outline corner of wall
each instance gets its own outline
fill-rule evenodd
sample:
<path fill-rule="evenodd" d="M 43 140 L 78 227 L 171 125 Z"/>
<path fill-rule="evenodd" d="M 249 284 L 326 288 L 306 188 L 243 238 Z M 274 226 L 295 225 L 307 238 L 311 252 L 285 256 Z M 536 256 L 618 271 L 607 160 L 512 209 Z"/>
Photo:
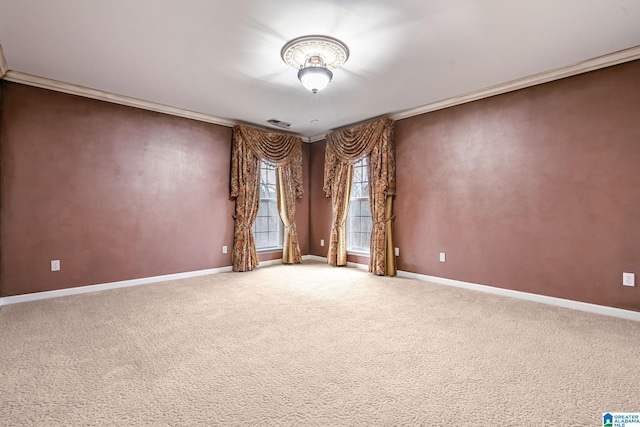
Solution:
<path fill-rule="evenodd" d="M 4 83 L 0 78 L 0 308 L 3 304 L 2 296 L 4 296 L 4 276 L 2 246 L 2 228 L 3 198 L 3 189 L 4 184 L 3 167 L 4 160 L 3 149 L 4 114 L 4 106 L 3 97 Z M 1 46 L 0 47 L 0 67 L 1 69 L 4 58 Z M 4 74 L 4 70 L 0 69 L 0 76 Z"/>
<path fill-rule="evenodd" d="M 0 78 L 2 78 L 8 71 L 8 65 L 2 49 L 2 47 L 0 44 Z"/>

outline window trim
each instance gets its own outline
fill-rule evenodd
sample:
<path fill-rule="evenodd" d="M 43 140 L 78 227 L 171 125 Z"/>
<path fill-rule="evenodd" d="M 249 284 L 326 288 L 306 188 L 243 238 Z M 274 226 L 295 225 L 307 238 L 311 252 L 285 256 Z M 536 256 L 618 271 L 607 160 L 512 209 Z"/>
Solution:
<path fill-rule="evenodd" d="M 347 250 L 347 255 L 351 255 L 363 257 L 370 257 L 370 251 L 368 252 L 364 252 L 356 250 L 350 249 Z"/>
<path fill-rule="evenodd" d="M 283 247 L 278 247 L 280 248 L 274 247 L 270 247 L 268 248 L 256 249 L 256 252 L 259 254 L 265 254 L 274 253 L 278 253 L 283 251 Z"/>
<path fill-rule="evenodd" d="M 263 166 L 266 165 L 274 170 L 275 174 L 275 180 L 274 184 L 276 188 L 276 198 L 259 198 L 259 206 L 266 202 L 275 203 L 279 234 L 278 235 L 278 246 L 268 246 L 259 248 L 255 244 L 256 252 L 260 254 L 281 252 L 283 250 L 284 236 L 284 225 L 279 213 L 277 199 L 277 187 L 278 183 L 277 170 L 277 166 L 263 159 L 260 162 L 260 184 L 262 187 L 262 176 Z M 256 223 L 259 217 L 256 215 L 256 219 L 252 225 L 251 230 L 254 236 L 254 244 L 258 233 Z M 271 218 L 271 216 L 261 217 L 264 218 Z M 267 231 L 259 233 L 269 233 Z"/>
<path fill-rule="evenodd" d="M 359 248 L 350 248 L 348 244 L 350 239 L 349 225 L 348 221 L 351 208 L 351 203 L 355 201 L 359 201 L 360 202 L 365 200 L 370 204 L 370 197 L 367 193 L 367 196 L 354 197 L 350 197 L 349 202 L 349 206 L 347 216 L 347 223 L 345 229 L 347 236 L 347 254 L 350 255 L 363 256 L 370 257 L 370 244 L 365 248 L 357 247 Z M 365 166 L 361 166 L 360 168 L 365 170 L 367 179 L 366 181 L 368 187 L 370 185 L 369 178 L 369 162 L 367 158 L 363 155 L 356 163 L 364 161 Z M 373 221 L 373 219 L 370 215 L 371 221 Z M 371 234 L 369 231 L 369 238 Z M 352 185 L 353 187 L 353 180 Z M 355 180 L 355 174 L 354 177 Z"/>

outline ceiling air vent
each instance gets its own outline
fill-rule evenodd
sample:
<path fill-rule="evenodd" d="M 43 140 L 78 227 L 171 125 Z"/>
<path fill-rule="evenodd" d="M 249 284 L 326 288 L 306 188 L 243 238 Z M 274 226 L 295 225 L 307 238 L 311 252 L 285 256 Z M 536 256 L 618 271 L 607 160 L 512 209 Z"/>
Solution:
<path fill-rule="evenodd" d="M 290 128 L 291 124 L 286 122 L 275 119 L 271 119 L 266 121 L 269 123 L 271 123 L 270 124 L 281 128 L 288 129 Z"/>

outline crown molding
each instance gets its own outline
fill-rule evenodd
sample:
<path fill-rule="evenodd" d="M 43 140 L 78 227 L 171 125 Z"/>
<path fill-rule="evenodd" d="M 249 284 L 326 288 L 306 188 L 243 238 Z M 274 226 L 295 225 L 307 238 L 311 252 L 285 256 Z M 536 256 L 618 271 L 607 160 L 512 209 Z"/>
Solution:
<path fill-rule="evenodd" d="M 8 71 L 8 67 L 7 62 L 2 49 L 2 47 L 0 44 L 0 78 L 2 78 Z"/>
<path fill-rule="evenodd" d="M 293 132 L 278 128 L 265 126 L 261 124 L 257 124 L 249 122 L 238 121 L 235 125 L 242 125 L 261 130 L 267 132 L 290 136 L 300 138 L 303 143 L 310 143 L 309 138 Z"/>
<path fill-rule="evenodd" d="M 513 91 L 608 67 L 635 60 L 640 59 L 640 45 L 584 61 L 565 67 L 540 73 L 435 102 L 418 107 L 386 115 L 391 119 L 398 120 L 423 114 Z M 130 97 L 125 96 L 19 72 L 9 70 L 4 54 L 0 45 L 0 78 L 9 81 L 118 104 L 216 124 L 228 127 L 232 127 L 242 122 L 227 119 Z M 326 139 L 326 133 L 306 137 L 302 137 L 304 142 L 312 143 Z"/>
<path fill-rule="evenodd" d="M 166 105 L 108 92 L 37 76 L 32 75 L 15 71 L 9 71 L 4 75 L 3 79 L 9 81 L 70 94 L 118 104 L 167 114 L 190 119 L 216 124 L 228 127 L 232 127 L 239 123 L 235 121 Z"/>
<path fill-rule="evenodd" d="M 321 134 L 309 137 L 309 143 L 312 143 L 320 141 L 326 139 L 326 134 L 324 133 L 322 134 Z"/>
<path fill-rule="evenodd" d="M 394 120 L 398 120 L 438 110 L 521 89 L 604 68 L 635 60 L 640 58 L 640 45 L 580 62 L 572 65 L 536 74 L 485 88 L 480 90 L 449 98 L 419 107 L 391 114 L 389 117 Z"/>
<path fill-rule="evenodd" d="M 382 115 L 373 117 L 346 125 L 331 129 L 331 130 L 325 133 L 320 134 L 313 136 L 308 137 L 310 143 L 320 141 L 326 139 L 327 134 L 331 132 L 339 131 L 349 129 L 353 127 L 361 125 L 381 119 L 390 118 L 389 114 Z"/>

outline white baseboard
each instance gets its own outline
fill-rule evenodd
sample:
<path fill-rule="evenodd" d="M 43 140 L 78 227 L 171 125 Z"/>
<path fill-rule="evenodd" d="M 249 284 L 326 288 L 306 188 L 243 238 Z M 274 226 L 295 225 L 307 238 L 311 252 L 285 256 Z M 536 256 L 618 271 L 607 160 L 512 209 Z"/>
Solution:
<path fill-rule="evenodd" d="M 633 311 L 577 301 L 530 293 L 495 287 L 450 279 L 413 273 L 399 270 L 398 277 L 408 278 L 477 291 L 546 304 L 582 311 L 614 317 L 636 321 L 640 321 L 640 312 Z"/>
<path fill-rule="evenodd" d="M 277 259 L 265 261 L 260 261 L 258 268 L 263 266 L 267 266 L 279 264 L 282 264 L 282 258 Z M 311 260 L 313 256 L 311 255 L 304 255 L 300 258 L 304 261 L 305 260 Z"/>
<path fill-rule="evenodd" d="M 562 307 L 577 310 L 640 322 L 640 312 L 553 297 L 501 288 L 427 275 L 398 270 L 398 277 L 407 278 L 504 296 Z M 0 306 L 18 303 L 107 290 L 187 278 L 233 271 L 231 266 L 201 270 L 157 276 L 107 283 L 19 295 L 0 298 Z M 327 263 L 327 258 L 313 255 L 304 255 L 301 260 L 310 260 Z M 347 266 L 364 270 L 368 270 L 368 265 L 348 262 Z M 262 261 L 259 266 L 266 266 L 281 263 L 282 259 Z"/>
<path fill-rule="evenodd" d="M 307 257 L 306 259 L 315 261 L 327 263 L 327 258 L 314 255 L 307 255 Z M 305 259 L 304 256 L 303 259 Z"/>
<path fill-rule="evenodd" d="M 282 264 L 282 258 L 278 258 L 276 259 L 264 261 L 259 261 L 259 263 L 257 267 L 256 268 L 279 264 Z"/>
<path fill-rule="evenodd" d="M 366 270 L 368 271 L 368 267 L 369 268 L 367 264 L 363 264 L 351 262 L 347 262 L 347 266 L 350 267 Z M 327 258 L 313 255 L 309 255 L 308 259 L 321 262 L 327 263 Z"/>
<path fill-rule="evenodd" d="M 200 276 L 232 271 L 232 266 L 223 267 L 157 276 L 135 279 L 99 284 L 76 287 L 57 290 L 48 291 L 12 296 L 0 298 L 0 306 L 31 301 L 95 292 L 126 287 L 141 285 Z"/>
<path fill-rule="evenodd" d="M 347 262 L 347 266 L 356 268 L 368 271 L 369 269 L 369 268 L 368 264 L 363 264 L 352 262 Z"/>
<path fill-rule="evenodd" d="M 160 282 L 187 278 L 233 271 L 230 265 L 225 267 L 202 270 L 180 273 L 121 281 L 102 284 L 91 285 L 48 291 L 18 295 L 0 298 L 0 306 L 24 302 L 74 295 L 120 288 Z M 282 263 L 282 258 L 271 260 L 259 262 L 258 267 L 278 264 Z M 309 255 L 305 255 L 302 259 L 311 259 Z"/>
<path fill-rule="evenodd" d="M 599 305 L 571 300 L 524 292 L 478 284 L 433 276 L 424 275 L 410 272 L 398 270 L 397 275 L 398 277 L 414 279 L 439 284 L 451 286 L 498 295 L 567 308 L 582 311 L 636 321 L 640 321 L 640 312 Z M 347 266 L 368 270 L 368 265 L 348 262 Z M 327 258 L 311 255 L 308 259 L 327 263 Z"/>

